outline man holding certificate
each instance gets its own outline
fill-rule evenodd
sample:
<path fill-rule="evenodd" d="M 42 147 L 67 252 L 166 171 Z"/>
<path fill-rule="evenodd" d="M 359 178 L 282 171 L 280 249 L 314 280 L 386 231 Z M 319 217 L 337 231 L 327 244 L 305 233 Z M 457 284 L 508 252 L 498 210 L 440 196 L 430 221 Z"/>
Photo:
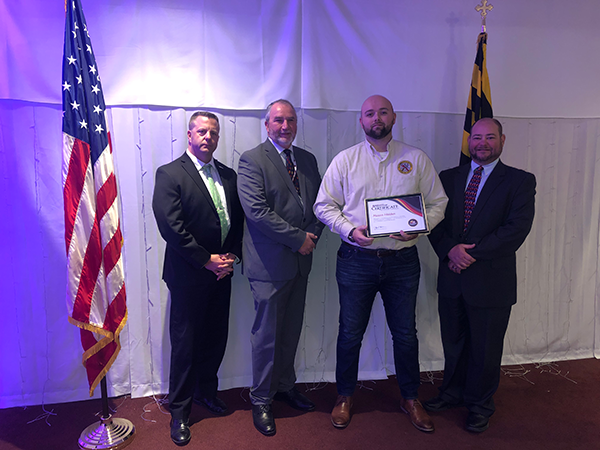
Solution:
<path fill-rule="evenodd" d="M 314 207 L 315 216 L 343 239 L 337 257 L 336 279 L 338 283 L 340 300 L 340 320 L 337 347 L 336 376 L 338 397 L 331 416 L 333 427 L 346 428 L 351 419 L 352 398 L 357 382 L 359 355 L 362 339 L 368 323 L 373 302 L 377 293 L 381 293 L 388 323 L 393 339 L 393 350 L 397 380 L 402 394 L 401 409 L 409 415 L 414 426 L 421 431 L 430 432 L 434 430 L 432 421 L 418 400 L 419 374 L 418 344 L 415 322 L 415 307 L 420 274 L 420 265 L 416 245 L 417 236 L 436 226 L 443 218 L 448 199 L 432 163 L 425 153 L 418 149 L 392 139 L 392 130 L 396 117 L 391 102 L 383 96 L 375 95 L 368 98 L 362 106 L 359 121 L 367 137 L 364 141 L 339 153 L 332 161 L 324 176 Z"/>

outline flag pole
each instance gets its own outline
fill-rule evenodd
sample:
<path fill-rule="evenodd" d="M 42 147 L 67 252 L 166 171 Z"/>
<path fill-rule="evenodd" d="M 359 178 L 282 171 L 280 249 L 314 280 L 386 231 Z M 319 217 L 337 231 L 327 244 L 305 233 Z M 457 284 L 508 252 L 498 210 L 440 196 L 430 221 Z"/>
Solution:
<path fill-rule="evenodd" d="M 468 164 L 471 160 L 469 150 L 468 141 L 472 126 L 481 118 L 493 117 L 490 83 L 486 65 L 486 52 L 487 42 L 486 19 L 487 14 L 493 9 L 493 5 L 489 4 L 487 0 L 481 0 L 481 3 L 474 8 L 481 14 L 481 32 L 478 36 L 477 43 L 477 51 L 472 74 L 471 87 L 469 93 L 463 131 L 463 135 L 459 165 Z"/>
<path fill-rule="evenodd" d="M 129 420 L 120 418 L 112 418 L 109 411 L 107 389 L 106 376 L 101 379 L 102 407 L 102 415 L 99 421 L 87 427 L 81 434 L 78 442 L 80 449 L 91 449 L 116 450 L 124 448 L 132 442 L 135 434 L 135 429 L 133 425 Z"/>
<path fill-rule="evenodd" d="M 102 418 L 107 418 L 110 416 L 108 404 L 107 385 L 106 381 L 106 377 L 103 377 L 101 381 L 101 385 L 102 407 Z"/>
<path fill-rule="evenodd" d="M 65 239 L 67 259 L 67 304 L 70 322 L 80 328 L 81 341 L 84 351 L 82 361 L 86 369 L 91 397 L 97 384 L 101 383 L 102 399 L 102 413 L 100 421 L 87 427 L 80 435 L 79 444 L 80 449 L 113 450 L 124 448 L 132 442 L 136 430 L 130 420 L 113 418 L 109 411 L 106 375 L 120 351 L 119 335 L 127 321 L 126 293 L 123 261 L 121 254 L 123 243 L 117 204 L 118 191 L 103 91 L 89 33 L 80 0 L 67 0 L 66 6 L 62 93 L 63 100 L 63 195 L 65 214 Z"/>
<path fill-rule="evenodd" d="M 475 10 L 479 12 L 481 16 L 482 26 L 482 33 L 486 33 L 486 17 L 489 12 L 493 9 L 493 5 L 492 4 L 488 4 L 488 0 L 482 0 L 480 4 L 475 7 Z"/>

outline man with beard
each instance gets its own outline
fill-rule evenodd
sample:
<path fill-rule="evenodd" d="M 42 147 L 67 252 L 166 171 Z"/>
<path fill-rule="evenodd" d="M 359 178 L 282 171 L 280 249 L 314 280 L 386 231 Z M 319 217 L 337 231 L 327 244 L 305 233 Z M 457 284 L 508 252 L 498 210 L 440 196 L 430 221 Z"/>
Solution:
<path fill-rule="evenodd" d="M 439 301 L 438 305 L 445 362 L 443 382 L 438 396 L 423 403 L 427 411 L 441 411 L 464 404 L 469 411 L 466 424 L 467 431 L 478 433 L 485 431 L 489 425 L 489 418 L 495 411 L 493 396 L 498 387 L 504 338 L 512 306 L 517 300 L 516 252 L 530 231 L 534 216 L 534 201 L 536 181 L 533 174 L 504 165 L 499 159 L 505 140 L 500 123 L 496 119 L 484 118 L 473 125 L 469 139 L 469 151 L 472 159 L 471 163 L 444 171 L 439 175 L 449 197 L 445 218 L 430 234 L 429 239 L 440 260 L 438 278 Z"/>
<path fill-rule="evenodd" d="M 392 139 L 392 130 L 396 117 L 391 102 L 384 97 L 375 94 L 365 101 L 361 109 L 360 123 L 366 135 L 365 141 L 341 152 L 333 159 L 323 178 L 314 208 L 316 216 L 342 239 L 337 258 L 336 277 L 339 289 L 340 313 L 337 346 L 336 375 L 338 397 L 331 415 L 332 425 L 337 428 L 346 428 L 350 422 L 353 396 L 357 382 L 360 347 L 377 291 L 381 294 L 392 338 L 396 374 L 402 397 L 400 406 L 417 429 L 426 432 L 434 431 L 434 425 L 418 399 L 420 380 L 415 310 L 420 273 L 420 264 L 416 246 L 417 234 L 408 234 L 402 231 L 396 235 L 373 238 L 368 236 L 364 203 L 365 199 L 423 193 L 429 223 L 432 228 L 441 221 L 448 200 L 432 163 L 425 153 L 416 148 Z"/>

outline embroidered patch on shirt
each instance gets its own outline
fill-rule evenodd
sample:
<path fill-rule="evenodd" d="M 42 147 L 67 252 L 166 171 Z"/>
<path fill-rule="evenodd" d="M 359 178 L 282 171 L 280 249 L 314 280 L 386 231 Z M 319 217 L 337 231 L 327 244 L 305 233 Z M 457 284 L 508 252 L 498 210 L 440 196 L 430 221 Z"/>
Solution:
<path fill-rule="evenodd" d="M 412 171 L 413 167 L 412 163 L 410 161 L 404 160 L 399 163 L 397 168 L 400 173 L 404 174 L 408 174 Z"/>

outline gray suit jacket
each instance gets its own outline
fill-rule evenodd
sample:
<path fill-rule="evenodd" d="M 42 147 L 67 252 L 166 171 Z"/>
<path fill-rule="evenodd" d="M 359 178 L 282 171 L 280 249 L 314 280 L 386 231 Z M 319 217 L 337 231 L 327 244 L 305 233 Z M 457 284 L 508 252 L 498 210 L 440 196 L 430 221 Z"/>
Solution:
<path fill-rule="evenodd" d="M 270 141 L 267 140 L 257 147 L 242 154 L 238 169 L 238 192 L 246 217 L 243 242 L 243 272 L 248 278 L 265 281 L 282 281 L 291 279 L 298 274 L 309 275 L 313 254 L 304 256 L 297 252 L 304 242 L 307 232 L 311 232 L 319 236 L 324 225 L 316 219 L 312 210 L 321 181 L 315 157 L 309 152 L 294 146 L 293 150 L 296 160 L 301 196 L 301 200 L 296 191 L 280 155 Z"/>

